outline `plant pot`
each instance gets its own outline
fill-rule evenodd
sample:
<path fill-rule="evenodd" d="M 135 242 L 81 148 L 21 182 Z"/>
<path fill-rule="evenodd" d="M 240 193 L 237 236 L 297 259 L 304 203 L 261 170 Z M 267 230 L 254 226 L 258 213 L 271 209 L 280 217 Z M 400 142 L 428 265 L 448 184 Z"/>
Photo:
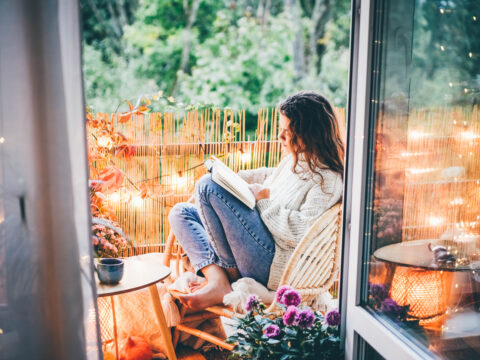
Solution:
<path fill-rule="evenodd" d="M 114 258 L 102 258 L 97 260 L 96 267 L 96 271 L 99 279 L 101 283 L 109 285 L 116 284 L 122 279 L 124 271 L 124 262 L 122 259 Z"/>

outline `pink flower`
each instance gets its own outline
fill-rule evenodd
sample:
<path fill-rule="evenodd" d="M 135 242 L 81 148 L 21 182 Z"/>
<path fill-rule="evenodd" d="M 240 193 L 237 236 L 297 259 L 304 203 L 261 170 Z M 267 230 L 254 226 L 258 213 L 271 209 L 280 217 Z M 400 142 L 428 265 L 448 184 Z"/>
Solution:
<path fill-rule="evenodd" d="M 304 329 L 308 329 L 312 327 L 315 319 L 315 315 L 311 309 L 304 309 L 298 313 L 295 319 L 296 324 L 301 328 Z"/>
<path fill-rule="evenodd" d="M 273 324 L 269 325 L 263 330 L 264 335 L 268 338 L 273 338 L 279 335 L 280 333 L 280 329 L 277 325 Z"/>
<path fill-rule="evenodd" d="M 286 311 L 283 316 L 283 323 L 287 326 L 291 326 L 295 324 L 296 319 L 298 312 L 298 310 L 296 306 L 288 306 L 288 307 Z"/>
<path fill-rule="evenodd" d="M 336 326 L 340 325 L 341 317 L 341 316 L 337 310 L 333 310 L 328 313 L 327 314 L 325 320 L 326 318 L 326 323 L 330 326 Z"/>
<path fill-rule="evenodd" d="M 286 306 L 298 306 L 301 302 L 301 297 L 299 293 L 297 291 L 293 290 L 288 290 L 286 291 L 285 291 L 282 297 L 283 304 Z"/>
<path fill-rule="evenodd" d="M 92 239 L 93 245 L 98 245 L 99 243 L 99 241 L 97 237 L 95 236 L 93 236 Z"/>
<path fill-rule="evenodd" d="M 276 302 L 282 304 L 284 304 L 282 299 L 285 292 L 290 290 L 294 290 L 292 287 L 285 285 L 279 288 L 276 293 Z"/>
<path fill-rule="evenodd" d="M 260 300 L 258 296 L 254 295 L 250 295 L 247 300 L 246 306 L 245 307 L 246 311 L 250 312 L 251 311 L 256 310 L 259 304 L 260 304 Z"/>

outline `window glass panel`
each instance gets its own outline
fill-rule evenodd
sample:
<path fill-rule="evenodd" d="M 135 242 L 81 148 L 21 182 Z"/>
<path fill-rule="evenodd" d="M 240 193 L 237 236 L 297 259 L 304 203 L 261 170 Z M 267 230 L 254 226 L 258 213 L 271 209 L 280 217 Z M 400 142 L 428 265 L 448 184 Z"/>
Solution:
<path fill-rule="evenodd" d="M 366 266 L 364 272 L 363 302 L 366 307 L 391 323 L 411 340 L 446 358 L 476 358 L 480 356 L 480 117 L 478 106 L 480 102 L 480 2 L 463 0 L 446 1 L 430 0 L 377 0 L 375 4 L 371 59 L 370 126 L 365 233 Z"/>

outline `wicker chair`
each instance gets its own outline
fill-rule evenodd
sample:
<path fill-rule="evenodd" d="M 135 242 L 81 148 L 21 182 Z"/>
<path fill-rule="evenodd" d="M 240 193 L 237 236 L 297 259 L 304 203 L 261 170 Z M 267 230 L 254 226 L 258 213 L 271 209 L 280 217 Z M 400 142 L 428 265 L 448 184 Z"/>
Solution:
<path fill-rule="evenodd" d="M 341 241 L 341 204 L 336 204 L 322 215 L 311 227 L 296 247 L 286 267 L 279 284 L 292 286 L 302 295 L 302 305 L 312 305 L 313 301 L 323 293 L 329 291 L 336 281 L 339 273 Z M 221 339 L 205 332 L 188 326 L 189 323 L 203 319 L 207 319 L 222 316 L 231 318 L 235 315 L 231 309 L 221 306 L 213 306 L 201 312 L 190 315 L 185 315 L 185 307 L 181 308 L 182 321 L 174 330 L 174 346 L 176 346 L 179 336 L 179 331 L 188 333 L 229 350 L 233 349 L 232 345 L 226 343 Z M 184 271 L 179 267 L 182 250 L 178 245 L 174 246 L 175 236 L 170 233 L 168 239 L 166 250 L 165 263 L 167 267 L 176 254 L 177 261 L 177 275 Z M 267 308 L 267 312 L 277 313 L 281 310 L 275 302 Z"/>

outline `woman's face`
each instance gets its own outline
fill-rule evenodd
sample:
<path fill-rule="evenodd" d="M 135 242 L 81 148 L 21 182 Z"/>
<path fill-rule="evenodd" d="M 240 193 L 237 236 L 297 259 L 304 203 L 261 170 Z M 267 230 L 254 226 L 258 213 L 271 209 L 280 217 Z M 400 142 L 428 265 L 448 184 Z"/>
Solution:
<path fill-rule="evenodd" d="M 278 137 L 280 141 L 282 146 L 282 150 L 286 151 L 286 153 L 290 153 L 293 151 L 291 143 L 291 133 L 289 129 L 290 119 L 282 114 L 281 112 L 280 114 L 279 125 L 279 133 Z"/>

